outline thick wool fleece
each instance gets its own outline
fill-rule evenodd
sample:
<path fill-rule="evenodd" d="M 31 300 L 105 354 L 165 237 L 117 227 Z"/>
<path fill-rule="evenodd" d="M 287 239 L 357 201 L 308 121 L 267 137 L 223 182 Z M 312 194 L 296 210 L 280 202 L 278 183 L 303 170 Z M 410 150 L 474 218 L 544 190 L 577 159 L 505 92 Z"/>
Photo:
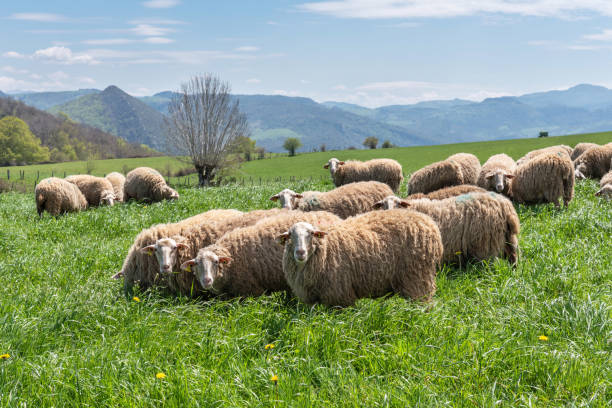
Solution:
<path fill-rule="evenodd" d="M 574 150 L 571 147 L 566 145 L 554 145 L 556 146 L 551 146 L 539 149 L 529 152 L 524 156 L 517 160 L 516 165 L 519 166 L 539 156 L 545 154 L 556 153 L 560 153 L 567 154 L 569 158 Z"/>
<path fill-rule="evenodd" d="M 410 200 L 423 198 L 427 198 L 431 200 L 440 200 L 461 195 L 464 194 L 474 192 L 486 192 L 486 190 L 482 188 L 475 185 L 467 184 L 460 185 L 452 186 L 436 190 L 427 194 L 418 193 L 409 195 L 405 200 Z"/>
<path fill-rule="evenodd" d="M 109 174 L 104 177 L 111 182 L 117 201 L 122 202 L 124 201 L 124 186 L 126 178 L 121 174 L 117 172 L 113 172 Z"/>
<path fill-rule="evenodd" d="M 574 164 L 575 168 L 581 172 L 585 177 L 597 179 L 603 177 L 610 169 L 612 158 L 612 144 L 606 144 L 608 145 L 596 146 L 587 150 L 575 160 Z"/>
<path fill-rule="evenodd" d="M 478 177 L 480 173 L 481 167 L 479 159 L 475 155 L 467 153 L 457 153 L 447 158 L 447 161 L 455 162 L 461 167 L 462 177 L 463 177 L 462 184 L 471 184 L 476 185 Z"/>
<path fill-rule="evenodd" d="M 340 165 L 332 177 L 336 187 L 351 183 L 362 181 L 378 181 L 386 184 L 396 193 L 403 180 L 402 167 L 397 161 L 390 159 L 375 159 L 364 162 L 356 161 L 346 161 L 344 164 Z"/>
<path fill-rule="evenodd" d="M 51 177 L 40 181 L 35 188 L 35 197 L 38 215 L 41 216 L 44 210 L 54 216 L 68 212 L 77 212 L 87 208 L 87 203 L 86 199 L 77 186 L 62 179 Z"/>
<path fill-rule="evenodd" d="M 291 239 L 286 242 L 283 257 L 283 270 L 288 283 L 298 298 L 307 304 L 320 303 L 332 306 L 350 306 L 358 299 L 368 297 L 379 297 L 393 292 L 406 298 L 429 301 L 435 291 L 435 275 L 442 256 L 443 249 L 439 229 L 430 217 L 412 211 L 402 210 L 391 210 L 365 213 L 329 227 L 324 238 L 314 238 L 313 252 L 304 264 L 297 263 L 294 257 L 294 247 Z"/>
<path fill-rule="evenodd" d="M 478 178 L 477 185 L 487 190 L 492 191 L 496 191 L 496 182 L 495 177 L 487 177 L 488 175 L 498 173 L 503 177 L 503 174 L 509 174 L 513 175 L 516 167 L 515 161 L 509 156 L 505 154 L 496 154 L 489 158 L 482 167 Z M 511 181 L 504 177 L 503 185 L 504 183 L 504 187 L 500 194 L 508 195 L 510 187 Z"/>
<path fill-rule="evenodd" d="M 408 193 L 411 194 L 421 193 L 426 194 L 446 187 L 463 184 L 463 177 L 460 165 L 456 162 L 451 162 L 445 161 L 436 162 L 422 168 L 412 174 L 408 182 Z"/>
<path fill-rule="evenodd" d="M 154 169 L 146 167 L 140 167 L 128 172 L 124 187 L 124 197 L 125 201 L 132 199 L 143 201 L 157 202 L 166 199 L 170 199 L 178 195 L 176 191 L 169 187 L 166 183 L 162 175 Z"/>
<path fill-rule="evenodd" d="M 587 150 L 593 147 L 597 147 L 600 145 L 593 143 L 586 143 L 582 142 L 584 143 L 578 143 L 574 148 L 571 154 L 571 158 L 573 162 L 574 161 L 583 153 Z"/>
<path fill-rule="evenodd" d="M 94 207 L 101 205 L 101 200 L 105 195 L 110 194 L 114 195 L 113 187 L 110 181 L 105 178 L 97 177 L 89 175 L 73 175 L 66 178 L 65 180 L 76 185 L 85 197 L 89 206 Z"/>

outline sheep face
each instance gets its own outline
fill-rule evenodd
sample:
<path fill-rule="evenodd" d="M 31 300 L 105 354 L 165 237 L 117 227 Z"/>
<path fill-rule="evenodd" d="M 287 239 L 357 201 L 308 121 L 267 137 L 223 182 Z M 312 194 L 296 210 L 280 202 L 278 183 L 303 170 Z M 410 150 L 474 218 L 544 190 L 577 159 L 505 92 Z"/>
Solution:
<path fill-rule="evenodd" d="M 585 163 L 581 163 L 575 167 L 575 178 L 578 179 L 586 179 L 585 172 L 586 174 L 586 165 Z"/>
<path fill-rule="evenodd" d="M 201 250 L 196 258 L 185 262 L 180 266 L 184 270 L 190 271 L 195 274 L 196 278 L 203 289 L 212 289 L 215 281 L 220 274 L 221 265 L 229 264 L 231 261 L 231 257 L 220 257 L 211 251 L 207 250 Z"/>
<path fill-rule="evenodd" d="M 328 162 L 328 163 L 323 166 L 325 169 L 329 169 L 330 170 L 330 174 L 333 176 L 339 168 L 339 167 L 345 163 L 344 161 L 341 161 L 336 158 L 331 158 Z"/>
<path fill-rule="evenodd" d="M 305 222 L 300 222 L 295 224 L 285 233 L 278 236 L 276 240 L 280 243 L 289 245 L 290 250 L 293 249 L 293 255 L 295 260 L 298 264 L 302 264 L 306 263 L 311 255 L 315 252 L 316 248 L 315 238 L 322 238 L 325 236 L 325 232 L 317 230 L 310 224 Z"/>
<path fill-rule="evenodd" d="M 487 173 L 485 177 L 487 181 L 488 189 L 494 188 L 495 191 L 500 194 L 504 192 L 508 189 L 511 182 L 510 180 L 515 176 L 505 172 L 501 170 L 497 170 L 492 172 Z"/>
<path fill-rule="evenodd" d="M 395 196 L 386 196 L 383 200 L 376 202 L 373 206 L 374 209 L 380 209 L 387 210 L 399 208 L 404 208 L 409 206 L 408 202 L 399 198 Z"/>
<path fill-rule="evenodd" d="M 289 189 L 285 189 L 277 194 L 270 197 L 270 200 L 275 201 L 280 201 L 281 208 L 290 210 L 297 209 L 298 205 L 299 199 L 303 198 L 302 194 L 295 193 L 295 192 Z"/>
<path fill-rule="evenodd" d="M 596 196 L 604 198 L 607 200 L 612 200 L 612 184 L 605 184 L 600 190 L 595 193 Z"/>
<path fill-rule="evenodd" d="M 173 189 L 168 186 L 165 186 L 162 191 L 162 194 L 165 199 L 172 200 L 177 199 L 179 198 L 179 194 Z"/>
<path fill-rule="evenodd" d="M 105 191 L 102 195 L 100 199 L 100 205 L 106 205 L 113 206 L 116 199 L 114 192 Z"/>
<path fill-rule="evenodd" d="M 160 274 L 171 273 L 174 265 L 177 260 L 178 249 L 187 248 L 188 246 L 181 243 L 177 243 L 173 238 L 163 238 L 156 241 L 155 245 L 150 245 L 142 248 L 140 251 L 149 255 L 155 255 L 160 268 Z"/>

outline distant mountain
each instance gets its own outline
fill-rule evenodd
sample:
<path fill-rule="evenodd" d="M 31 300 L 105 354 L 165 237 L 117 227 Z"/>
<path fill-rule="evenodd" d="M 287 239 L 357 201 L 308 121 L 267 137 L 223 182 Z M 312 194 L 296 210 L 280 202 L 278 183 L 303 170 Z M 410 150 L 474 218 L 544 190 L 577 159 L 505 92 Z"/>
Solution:
<path fill-rule="evenodd" d="M 41 139 L 42 145 L 50 148 L 52 161 L 86 160 L 90 157 L 109 158 L 142 157 L 154 155 L 156 152 L 136 144 L 129 144 L 115 136 L 95 128 L 70 121 L 63 117 L 56 117 L 49 113 L 27 105 L 22 102 L 12 98 L 0 97 L 0 119 L 6 116 L 15 116 L 26 122 L 35 136 Z"/>
<path fill-rule="evenodd" d="M 144 144 L 161 151 L 165 151 L 164 119 L 163 115 L 140 100 L 129 95 L 115 86 L 109 86 L 102 92 L 83 96 L 69 102 L 49 108 L 49 112 L 56 113 L 62 112 L 68 115 L 71 119 L 97 128 L 123 138 L 129 142 Z"/>
<path fill-rule="evenodd" d="M 95 89 L 81 89 L 74 91 L 49 92 L 27 93 L 12 94 L 11 97 L 21 101 L 28 105 L 44 110 L 51 108 L 53 106 L 62 104 L 76 99 L 82 96 L 92 94 L 99 93 L 102 91 Z"/>
<path fill-rule="evenodd" d="M 149 96 L 139 97 L 138 99 L 145 103 L 159 112 L 165 115 L 168 113 L 168 105 L 174 94 L 174 92 L 170 91 L 165 91 L 152 95 L 154 96 Z"/>
<path fill-rule="evenodd" d="M 8 97 L 8 95 L 7 95 L 1 91 L 0 92 L 0 97 Z"/>
<path fill-rule="evenodd" d="M 521 102 L 537 108 L 555 106 L 565 106 L 577 108 L 583 108 L 593 110 L 612 104 L 612 90 L 606 88 L 602 86 L 598 86 L 586 84 L 581 84 L 565 90 L 559 90 L 544 92 L 528 94 L 518 97 Z"/>

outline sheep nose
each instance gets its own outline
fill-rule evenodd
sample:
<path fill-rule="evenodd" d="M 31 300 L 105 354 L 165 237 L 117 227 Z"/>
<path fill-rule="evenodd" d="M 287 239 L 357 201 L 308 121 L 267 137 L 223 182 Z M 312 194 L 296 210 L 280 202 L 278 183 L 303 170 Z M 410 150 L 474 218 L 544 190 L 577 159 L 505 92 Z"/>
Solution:
<path fill-rule="evenodd" d="M 210 278 L 205 278 L 204 281 L 206 287 L 210 286 L 212 283 L 212 279 Z"/>
<path fill-rule="evenodd" d="M 170 269 L 170 265 L 163 265 L 164 272 L 165 271 L 171 270 Z"/>
<path fill-rule="evenodd" d="M 305 250 L 303 249 L 297 249 L 296 252 L 297 255 L 303 257 L 305 254 Z"/>

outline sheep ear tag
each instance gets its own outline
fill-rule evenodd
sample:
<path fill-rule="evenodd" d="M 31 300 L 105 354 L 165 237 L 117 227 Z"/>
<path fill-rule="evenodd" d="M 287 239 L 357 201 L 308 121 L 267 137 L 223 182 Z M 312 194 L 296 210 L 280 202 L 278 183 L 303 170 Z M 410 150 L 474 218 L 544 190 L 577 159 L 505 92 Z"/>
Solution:
<path fill-rule="evenodd" d="M 195 265 L 195 261 L 193 260 L 188 260 L 181 265 L 181 269 L 182 269 L 188 272 L 192 272 L 191 266 Z"/>
<path fill-rule="evenodd" d="M 313 233 L 312 233 L 314 237 L 319 238 L 323 238 L 326 234 L 325 232 L 321 231 L 313 231 Z"/>
<path fill-rule="evenodd" d="M 231 258 L 229 257 L 219 257 L 219 259 L 218 259 L 220 264 L 229 264 L 231 262 Z"/>
<path fill-rule="evenodd" d="M 275 241 L 280 245 L 282 245 L 284 246 L 286 241 L 289 236 L 289 233 L 283 233 L 276 237 Z"/>
<path fill-rule="evenodd" d="M 140 252 L 148 255 L 151 256 L 154 254 L 156 248 L 155 245 L 150 245 L 140 249 Z"/>

